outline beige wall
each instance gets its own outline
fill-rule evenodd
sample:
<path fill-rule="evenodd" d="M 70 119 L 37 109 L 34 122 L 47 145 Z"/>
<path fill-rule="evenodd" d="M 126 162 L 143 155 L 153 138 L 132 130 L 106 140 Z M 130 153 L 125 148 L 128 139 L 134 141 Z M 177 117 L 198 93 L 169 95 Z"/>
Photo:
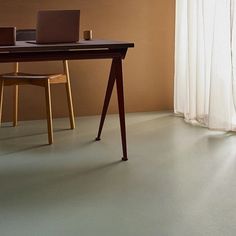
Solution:
<path fill-rule="evenodd" d="M 135 48 L 128 51 L 127 57 L 124 63 L 124 69 L 126 108 L 126 112 L 151 111 L 172 109 L 173 91 L 173 72 L 174 50 L 174 24 L 175 0 L 80 0 L 4 0 L 0 0 L 0 26 L 15 26 L 19 28 L 31 28 L 35 26 L 35 20 L 36 12 L 41 9 L 81 9 L 81 31 L 88 29 L 92 29 L 96 38 L 114 39 L 135 42 Z M 93 61 L 70 61 L 70 68 L 75 111 L 77 116 L 99 114 L 101 110 L 110 64 L 109 60 L 95 60 Z M 37 119 L 45 118 L 44 98 L 44 90 L 38 87 L 25 86 L 21 88 L 20 101 L 20 120 Z M 57 86 L 53 86 L 52 93 L 54 117 L 62 117 L 67 115 L 65 99 L 65 93 L 62 85 Z M 28 63 L 22 64 L 21 68 L 26 71 L 33 72 L 42 72 L 47 73 L 61 71 L 61 62 L 41 62 L 39 63 Z M 8 120 L 11 118 L 12 98 L 12 90 L 9 86 L 6 90 L 4 105 L 4 120 Z M 113 96 L 109 112 L 113 113 L 117 113 L 116 96 Z M 0 67 L 0 72 L 6 72 L 11 70 L 12 64 L 2 64 Z"/>

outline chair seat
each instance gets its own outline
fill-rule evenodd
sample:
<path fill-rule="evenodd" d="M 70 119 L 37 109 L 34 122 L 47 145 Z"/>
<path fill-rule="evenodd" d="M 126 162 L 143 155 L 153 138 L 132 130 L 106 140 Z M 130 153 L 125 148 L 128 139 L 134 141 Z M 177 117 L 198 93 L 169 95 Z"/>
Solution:
<path fill-rule="evenodd" d="M 34 84 L 41 81 L 50 79 L 50 83 L 65 83 L 67 82 L 66 77 L 66 75 L 62 74 L 39 74 L 23 73 L 19 72 L 17 73 L 8 73 L 0 75 L 0 79 L 2 79 L 6 82 L 4 82 L 5 85 L 22 84 Z"/>
<path fill-rule="evenodd" d="M 23 73 L 19 72 L 17 73 L 9 73 L 0 75 L 0 78 L 9 79 L 25 79 L 23 78 L 28 79 L 48 79 L 59 78 L 65 75 L 61 74 L 37 74 Z"/>

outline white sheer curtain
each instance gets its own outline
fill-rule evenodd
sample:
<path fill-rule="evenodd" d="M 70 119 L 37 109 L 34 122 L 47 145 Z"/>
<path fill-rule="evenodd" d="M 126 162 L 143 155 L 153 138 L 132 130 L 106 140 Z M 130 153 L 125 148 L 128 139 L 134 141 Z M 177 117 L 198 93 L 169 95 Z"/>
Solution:
<path fill-rule="evenodd" d="M 236 82 L 236 7 L 235 0 L 176 0 L 176 42 L 175 65 L 175 99 L 174 104 L 176 113 L 184 116 L 185 120 L 192 123 L 197 122 L 212 129 L 227 130 L 236 130 L 235 108 Z"/>

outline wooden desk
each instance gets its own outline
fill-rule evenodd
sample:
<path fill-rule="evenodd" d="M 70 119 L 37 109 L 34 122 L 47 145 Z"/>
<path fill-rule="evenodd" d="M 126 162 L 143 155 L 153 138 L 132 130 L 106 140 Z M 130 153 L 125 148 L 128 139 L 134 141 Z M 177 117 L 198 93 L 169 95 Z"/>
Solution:
<path fill-rule="evenodd" d="M 111 96 L 115 82 L 116 82 L 117 90 L 119 112 L 121 136 L 123 152 L 122 161 L 128 161 L 127 153 L 126 130 L 125 119 L 124 98 L 123 83 L 122 60 L 125 58 L 128 48 L 134 47 L 134 43 L 116 41 L 98 40 L 94 40 L 90 41 L 81 41 L 77 44 L 56 44 L 38 45 L 31 43 L 22 41 L 16 42 L 16 46 L 0 46 L 0 63 L 11 62 L 22 62 L 41 61 L 72 60 L 95 59 L 112 59 L 112 61 L 104 103 L 97 137 L 96 136 L 96 141 L 100 141 L 102 130 L 107 112 Z"/>

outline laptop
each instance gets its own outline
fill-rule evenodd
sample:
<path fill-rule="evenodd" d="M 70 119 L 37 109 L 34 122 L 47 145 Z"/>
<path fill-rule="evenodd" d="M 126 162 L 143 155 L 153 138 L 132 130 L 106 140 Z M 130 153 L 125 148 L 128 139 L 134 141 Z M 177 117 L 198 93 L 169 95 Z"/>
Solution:
<path fill-rule="evenodd" d="M 79 41 L 80 21 L 80 10 L 47 10 L 45 11 L 39 11 L 37 16 L 36 35 L 36 44 L 45 44 L 66 43 L 75 43 Z"/>
<path fill-rule="evenodd" d="M 16 28 L 14 27 L 0 27 L 0 46 L 11 46 L 15 45 L 16 37 Z"/>

